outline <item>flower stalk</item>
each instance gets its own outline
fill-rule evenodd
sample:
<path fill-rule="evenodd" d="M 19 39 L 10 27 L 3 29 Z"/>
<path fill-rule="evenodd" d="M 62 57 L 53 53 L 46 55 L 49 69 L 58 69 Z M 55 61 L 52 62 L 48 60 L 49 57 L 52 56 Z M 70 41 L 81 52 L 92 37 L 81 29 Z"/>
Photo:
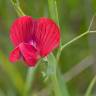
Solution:
<path fill-rule="evenodd" d="M 25 15 L 21 8 L 20 9 L 20 5 L 19 0 L 15 0 L 14 2 L 14 0 L 10 0 L 10 1 L 15 9 L 19 16 L 25 16 Z"/>
<path fill-rule="evenodd" d="M 96 33 L 96 31 L 87 31 L 82 34 L 74 38 L 68 42 L 61 46 L 61 47 L 57 54 L 57 60 L 59 63 L 60 56 L 64 48 L 67 47 L 79 39 L 86 35 L 90 33 Z"/>
<path fill-rule="evenodd" d="M 88 87 L 86 92 L 85 95 L 86 96 L 91 96 L 91 94 L 93 87 L 96 82 L 96 75 L 95 75 L 92 80 Z"/>

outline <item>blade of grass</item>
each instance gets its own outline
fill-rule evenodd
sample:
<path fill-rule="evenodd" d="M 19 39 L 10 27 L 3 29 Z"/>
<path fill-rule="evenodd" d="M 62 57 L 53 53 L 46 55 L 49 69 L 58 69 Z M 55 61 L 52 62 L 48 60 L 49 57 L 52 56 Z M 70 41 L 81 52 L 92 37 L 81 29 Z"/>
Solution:
<path fill-rule="evenodd" d="M 0 65 L 6 73 L 7 73 L 11 80 L 14 86 L 15 86 L 21 96 L 23 90 L 24 82 L 21 75 L 20 74 L 17 70 L 7 59 L 1 51 L 0 52 L 0 61 L 1 65 Z"/>
<path fill-rule="evenodd" d="M 86 96 L 91 96 L 91 94 L 94 84 L 95 86 L 96 80 L 96 75 L 95 75 L 92 80 L 88 87 L 86 92 L 85 95 Z"/>
<path fill-rule="evenodd" d="M 59 25 L 58 13 L 57 8 L 56 1 L 54 0 L 48 0 L 48 4 L 49 8 L 50 17 Z"/>
<path fill-rule="evenodd" d="M 57 23 L 60 28 L 59 22 L 58 13 L 56 0 L 48 0 L 49 13 L 51 18 Z M 60 40 L 60 45 L 57 53 L 59 53 L 61 45 L 61 41 Z"/>
<path fill-rule="evenodd" d="M 24 89 L 23 96 L 28 96 L 30 88 L 31 88 L 33 81 L 35 72 L 35 68 L 29 68 L 27 74 L 26 81 L 25 82 Z"/>
<path fill-rule="evenodd" d="M 76 41 L 82 37 L 88 34 L 89 33 L 96 33 L 96 31 L 87 31 L 78 36 L 74 38 L 70 41 L 62 46 L 61 49 L 62 50 L 66 47 L 72 43 Z"/>
<path fill-rule="evenodd" d="M 64 81 L 63 79 L 63 83 L 61 79 L 57 74 L 57 71 L 59 70 L 56 70 L 57 68 L 56 64 L 57 66 L 57 62 L 53 54 L 51 54 L 48 56 L 48 60 L 49 72 L 49 77 L 52 83 L 52 86 L 55 96 L 69 96 L 68 89 L 67 91 L 66 84 L 65 85 Z"/>

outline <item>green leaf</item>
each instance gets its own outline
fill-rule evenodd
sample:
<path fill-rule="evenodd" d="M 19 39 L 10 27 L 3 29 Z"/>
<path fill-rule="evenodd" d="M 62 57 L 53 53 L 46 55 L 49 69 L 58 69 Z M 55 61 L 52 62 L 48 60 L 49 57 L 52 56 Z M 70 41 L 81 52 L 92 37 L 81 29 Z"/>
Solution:
<path fill-rule="evenodd" d="M 48 66 L 49 73 L 49 77 L 51 81 L 49 82 L 52 82 L 52 87 L 55 94 L 55 96 L 69 96 L 68 89 L 67 91 L 66 84 L 64 82 L 64 80 L 61 80 L 61 79 L 60 75 L 56 74 L 58 73 L 56 72 L 60 70 L 56 68 L 58 67 L 55 66 L 57 66 L 57 62 L 53 54 L 50 54 L 48 57 L 48 64 L 49 68 Z"/>

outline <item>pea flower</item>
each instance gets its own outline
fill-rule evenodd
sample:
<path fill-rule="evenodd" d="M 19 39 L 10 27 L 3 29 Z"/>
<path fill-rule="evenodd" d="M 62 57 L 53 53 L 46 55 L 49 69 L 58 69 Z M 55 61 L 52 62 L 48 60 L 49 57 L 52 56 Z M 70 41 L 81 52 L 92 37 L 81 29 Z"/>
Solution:
<path fill-rule="evenodd" d="M 21 58 L 25 61 L 28 66 L 35 66 L 38 60 L 43 57 L 47 56 L 49 53 L 53 51 L 53 49 L 54 49 L 59 46 L 60 40 L 60 31 L 58 27 L 55 23 L 55 22 L 50 19 L 43 17 L 38 19 L 34 19 L 30 16 L 23 16 L 21 17 L 16 19 L 13 23 L 10 29 L 10 38 L 14 46 L 14 50 L 10 53 L 10 57 L 9 58 L 11 62 L 15 62 Z"/>

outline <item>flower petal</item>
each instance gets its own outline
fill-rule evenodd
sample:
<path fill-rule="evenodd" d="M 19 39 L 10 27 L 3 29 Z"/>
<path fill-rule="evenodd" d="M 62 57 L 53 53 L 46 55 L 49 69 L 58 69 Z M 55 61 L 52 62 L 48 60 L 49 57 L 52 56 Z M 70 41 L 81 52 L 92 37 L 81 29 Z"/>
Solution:
<path fill-rule="evenodd" d="M 32 35 L 34 31 L 36 28 L 34 28 L 34 19 L 33 21 L 32 17 L 28 16 L 25 16 L 21 17 L 15 20 L 10 30 L 10 37 L 14 45 L 16 46 L 23 42 L 27 42 L 32 39 Z"/>
<path fill-rule="evenodd" d="M 9 58 L 11 62 L 16 62 L 19 58 L 20 60 L 20 52 L 19 47 L 18 47 L 14 49 L 11 53 Z"/>
<path fill-rule="evenodd" d="M 22 45 L 21 43 L 19 47 L 21 52 L 21 53 L 23 56 L 25 61 L 28 65 L 29 66 L 35 66 L 35 65 L 37 62 L 39 58 L 38 53 L 37 55 L 37 50 L 31 45 L 26 43 L 22 43 Z"/>
<path fill-rule="evenodd" d="M 47 18 L 40 18 L 38 21 L 37 30 L 35 35 L 37 36 L 35 36 L 37 40 L 37 45 L 39 46 L 40 50 L 40 54 L 41 56 L 45 56 L 49 54 L 53 49 L 59 46 L 60 40 L 60 31 L 58 27 L 55 23 L 56 22 L 54 22 L 51 20 Z"/>

